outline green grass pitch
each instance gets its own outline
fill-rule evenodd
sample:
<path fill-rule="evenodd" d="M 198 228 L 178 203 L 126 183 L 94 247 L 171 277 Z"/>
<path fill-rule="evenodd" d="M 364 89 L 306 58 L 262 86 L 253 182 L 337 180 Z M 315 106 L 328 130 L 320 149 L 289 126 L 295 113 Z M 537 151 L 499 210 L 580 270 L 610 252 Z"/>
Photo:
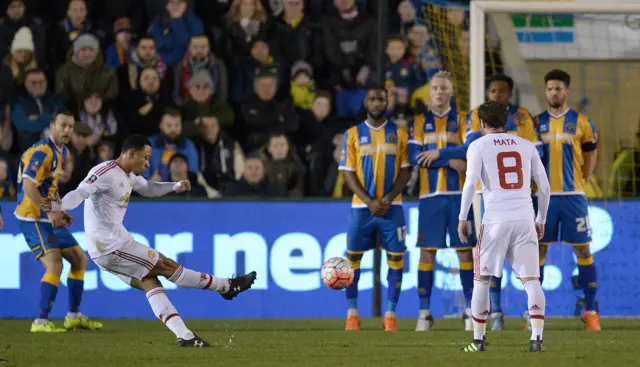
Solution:
<path fill-rule="evenodd" d="M 387 334 L 381 330 L 381 319 L 363 319 L 362 332 L 343 332 L 344 320 L 187 320 L 187 325 L 204 339 L 215 345 L 215 349 L 176 349 L 174 336 L 158 321 L 104 320 L 104 329 L 98 332 L 75 332 L 55 334 L 32 334 L 28 332 L 31 320 L 0 320 L 0 357 L 8 362 L 0 362 L 0 366 L 84 366 L 114 366 L 118 367 L 169 366 L 331 366 L 455 366 L 514 366 L 519 367 L 538 366 L 553 367 L 576 366 L 631 366 L 640 364 L 640 319 L 603 319 L 601 333 L 587 333 L 578 319 L 547 319 L 545 334 L 545 353 L 528 353 L 528 332 L 523 329 L 523 321 L 519 319 L 506 320 L 507 331 L 488 333 L 488 353 L 460 353 L 460 348 L 470 341 L 471 333 L 462 331 L 461 320 L 437 320 L 434 329 L 427 333 L 414 333 L 415 319 L 399 319 L 400 332 Z M 61 326 L 61 321 L 56 319 L 56 325 Z"/>

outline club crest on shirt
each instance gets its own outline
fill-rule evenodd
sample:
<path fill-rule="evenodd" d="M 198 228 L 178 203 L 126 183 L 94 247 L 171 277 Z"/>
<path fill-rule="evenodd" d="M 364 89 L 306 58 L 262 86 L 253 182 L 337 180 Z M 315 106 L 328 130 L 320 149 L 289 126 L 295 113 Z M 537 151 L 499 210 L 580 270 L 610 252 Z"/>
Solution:
<path fill-rule="evenodd" d="M 91 184 L 95 182 L 98 178 L 96 175 L 92 175 L 85 181 L 87 184 Z"/>
<path fill-rule="evenodd" d="M 387 135 L 387 141 L 390 142 L 395 142 L 396 140 L 396 135 L 391 133 Z"/>
<path fill-rule="evenodd" d="M 576 128 L 575 124 L 571 123 L 567 123 L 569 124 L 566 124 L 565 128 L 567 132 L 575 132 Z"/>
<path fill-rule="evenodd" d="M 453 120 L 450 120 L 447 125 L 447 130 L 450 131 L 457 131 L 458 125 L 457 121 Z"/>
<path fill-rule="evenodd" d="M 148 253 L 148 257 L 152 259 L 155 257 L 155 252 L 151 250 L 149 250 Z"/>

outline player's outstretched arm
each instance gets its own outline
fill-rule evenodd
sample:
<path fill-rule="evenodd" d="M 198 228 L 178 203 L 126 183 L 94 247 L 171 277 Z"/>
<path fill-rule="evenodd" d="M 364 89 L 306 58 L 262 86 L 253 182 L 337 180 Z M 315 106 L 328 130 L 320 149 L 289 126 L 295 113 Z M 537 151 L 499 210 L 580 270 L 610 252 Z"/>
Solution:
<path fill-rule="evenodd" d="M 149 181 L 138 175 L 134 180 L 133 190 L 146 197 L 159 197 L 175 191 L 179 193 L 187 191 L 191 189 L 191 186 L 189 180 L 185 180 L 178 182 L 161 182 Z"/>
<path fill-rule="evenodd" d="M 93 194 L 98 191 L 98 186 L 93 183 L 82 182 L 77 189 L 67 193 L 58 205 L 52 202 L 51 207 L 51 211 L 66 211 L 74 209 L 87 199 Z"/>

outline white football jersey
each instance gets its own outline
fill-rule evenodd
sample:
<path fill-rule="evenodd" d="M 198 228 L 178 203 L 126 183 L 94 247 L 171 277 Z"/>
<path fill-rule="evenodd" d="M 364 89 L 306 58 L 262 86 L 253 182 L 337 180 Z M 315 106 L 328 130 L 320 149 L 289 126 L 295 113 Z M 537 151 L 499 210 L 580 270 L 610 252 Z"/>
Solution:
<path fill-rule="evenodd" d="M 484 214 L 482 220 L 483 224 L 517 221 L 524 220 L 533 221 L 535 217 L 531 196 L 531 179 L 548 181 L 545 170 L 535 146 L 529 141 L 514 135 L 506 133 L 488 134 L 474 141 L 469 147 L 467 153 L 467 180 L 480 177 L 482 187 L 482 196 L 484 203 Z M 542 216 L 538 221 L 543 223 L 546 218 L 546 207 Z"/>
<path fill-rule="evenodd" d="M 133 236 L 124 228 L 123 221 L 133 189 L 137 186 L 145 184 L 145 179 L 131 173 L 127 173 L 114 161 L 107 161 L 91 169 L 86 179 L 80 186 L 91 194 L 85 202 L 84 211 L 84 219 L 85 235 L 87 239 L 87 250 L 92 258 L 110 253 L 120 248 L 125 244 L 133 240 Z"/>

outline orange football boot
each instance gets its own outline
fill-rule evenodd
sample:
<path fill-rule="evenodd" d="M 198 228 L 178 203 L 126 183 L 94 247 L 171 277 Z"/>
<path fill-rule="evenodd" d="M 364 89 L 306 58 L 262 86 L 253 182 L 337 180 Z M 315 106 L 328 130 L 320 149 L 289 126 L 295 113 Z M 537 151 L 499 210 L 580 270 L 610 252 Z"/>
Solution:
<path fill-rule="evenodd" d="M 398 330 L 396 318 L 395 314 L 388 314 L 390 315 L 385 315 L 383 322 L 383 326 L 385 331 L 389 331 L 391 332 L 396 331 Z"/>
<path fill-rule="evenodd" d="M 358 315 L 349 315 L 347 318 L 345 330 L 348 331 L 360 331 L 360 319 Z"/>
<path fill-rule="evenodd" d="M 590 313 L 584 312 L 582 315 L 582 320 L 585 324 L 586 330 L 589 331 L 600 331 L 601 329 L 599 315 L 596 313 Z"/>

